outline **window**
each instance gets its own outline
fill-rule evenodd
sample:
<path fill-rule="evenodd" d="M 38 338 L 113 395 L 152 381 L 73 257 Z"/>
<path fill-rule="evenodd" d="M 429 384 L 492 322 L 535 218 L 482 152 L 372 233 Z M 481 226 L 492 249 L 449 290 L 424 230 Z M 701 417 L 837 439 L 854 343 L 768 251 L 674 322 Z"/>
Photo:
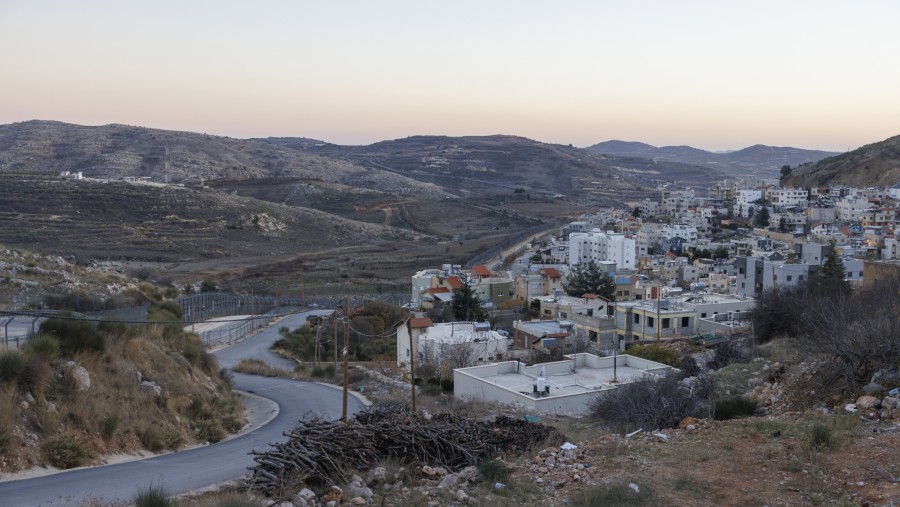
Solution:
<path fill-rule="evenodd" d="M 633 317 L 633 323 L 636 324 L 640 324 L 640 315 L 638 314 L 634 314 Z"/>
<path fill-rule="evenodd" d="M 707 314 L 706 313 L 702 313 L 701 316 L 701 318 L 706 318 L 707 316 Z"/>
<path fill-rule="evenodd" d="M 671 323 L 670 320 L 672 319 L 668 318 L 664 318 L 662 322 L 662 327 L 663 329 L 667 329 L 670 328 Z"/>
<path fill-rule="evenodd" d="M 647 326 L 650 327 L 654 327 L 654 325 L 655 319 L 652 317 L 647 317 Z"/>
<path fill-rule="evenodd" d="M 568 318 L 566 312 L 560 312 L 560 316 L 563 320 L 564 319 Z"/>
<path fill-rule="evenodd" d="M 863 272 L 861 271 L 860 270 L 859 275 L 860 278 L 863 277 Z"/>
<path fill-rule="evenodd" d="M 688 321 L 690 320 L 689 317 L 682 317 L 681 320 L 681 327 L 689 327 L 690 322 Z"/>
<path fill-rule="evenodd" d="M 798 281 L 803 281 L 804 279 L 804 275 L 798 275 Z"/>
<path fill-rule="evenodd" d="M 786 277 L 786 281 L 789 282 L 793 281 L 792 280 L 792 275 L 787 275 Z"/>
<path fill-rule="evenodd" d="M 544 312 L 545 315 L 549 315 L 551 314 L 551 310 L 549 309 L 545 309 Z"/>

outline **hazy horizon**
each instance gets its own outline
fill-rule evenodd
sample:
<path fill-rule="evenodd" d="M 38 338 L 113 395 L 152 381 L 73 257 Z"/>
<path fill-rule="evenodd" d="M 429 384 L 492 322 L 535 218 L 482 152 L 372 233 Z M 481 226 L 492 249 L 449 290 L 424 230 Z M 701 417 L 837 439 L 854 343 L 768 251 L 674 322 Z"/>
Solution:
<path fill-rule="evenodd" d="M 437 5 L 403 1 L 367 2 L 210 2 L 133 4 L 98 0 L 75 3 L 0 1 L 0 44 L 12 50 L 3 55 L 4 79 L 0 81 L 0 124 L 39 119 L 89 125 L 117 123 L 236 137 L 304 137 L 353 146 L 415 135 L 516 135 L 541 141 L 583 147 L 607 140 L 639 141 L 657 146 L 687 145 L 712 151 L 735 150 L 758 144 L 842 152 L 900 134 L 900 66 L 891 65 L 900 49 L 899 3 L 889 1 L 790 3 L 769 1 L 747 4 L 698 1 L 679 3 L 650 1 L 628 6 L 617 2 L 459 2 Z"/>

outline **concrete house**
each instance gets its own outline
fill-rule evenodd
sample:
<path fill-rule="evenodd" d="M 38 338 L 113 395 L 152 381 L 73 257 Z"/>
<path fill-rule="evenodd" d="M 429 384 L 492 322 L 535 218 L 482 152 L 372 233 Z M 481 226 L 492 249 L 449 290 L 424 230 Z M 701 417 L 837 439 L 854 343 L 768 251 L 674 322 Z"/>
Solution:
<path fill-rule="evenodd" d="M 431 360 L 438 363 L 448 360 L 452 362 L 466 362 L 472 365 L 489 363 L 503 359 L 508 347 L 508 338 L 490 329 L 490 323 L 458 322 L 435 324 L 428 318 L 411 318 L 405 323 L 397 328 L 397 364 L 408 368 L 412 352 L 416 351 L 415 361 Z"/>
<path fill-rule="evenodd" d="M 510 361 L 453 370 L 454 397 L 508 405 L 533 413 L 569 415 L 585 415 L 591 401 L 612 391 L 623 385 L 640 379 L 647 375 L 662 376 L 678 371 L 666 365 L 628 355 L 604 357 L 584 353 L 567 356 L 566 360 L 529 366 L 517 361 Z"/>

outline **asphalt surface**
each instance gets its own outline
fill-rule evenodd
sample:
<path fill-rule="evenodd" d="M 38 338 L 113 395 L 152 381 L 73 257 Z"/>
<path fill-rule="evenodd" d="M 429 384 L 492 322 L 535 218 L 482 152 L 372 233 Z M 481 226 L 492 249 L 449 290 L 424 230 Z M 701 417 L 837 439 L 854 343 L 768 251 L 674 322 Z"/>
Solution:
<path fill-rule="evenodd" d="M 215 444 L 127 463 L 79 469 L 26 479 L 0 482 L 0 506 L 43 506 L 82 505 L 92 501 L 107 502 L 131 502 L 138 491 L 152 485 L 162 486 L 170 493 L 175 494 L 198 490 L 243 476 L 254 463 L 249 453 L 253 450 L 265 451 L 273 443 L 284 441 L 283 432 L 291 428 L 297 420 L 312 415 L 333 420 L 341 416 L 342 392 L 338 389 L 307 382 L 233 374 L 235 388 L 272 400 L 280 407 L 276 416 L 268 423 L 232 439 Z M 307 315 L 326 312 L 303 312 L 286 318 L 253 337 L 231 347 L 215 351 L 222 367 L 230 367 L 243 358 L 253 357 L 261 359 L 274 366 L 292 367 L 291 363 L 270 352 L 268 348 L 279 337 L 278 328 L 286 326 L 292 329 L 303 324 Z M 353 414 L 363 408 L 363 403 L 352 395 L 348 401 L 348 411 Z"/>

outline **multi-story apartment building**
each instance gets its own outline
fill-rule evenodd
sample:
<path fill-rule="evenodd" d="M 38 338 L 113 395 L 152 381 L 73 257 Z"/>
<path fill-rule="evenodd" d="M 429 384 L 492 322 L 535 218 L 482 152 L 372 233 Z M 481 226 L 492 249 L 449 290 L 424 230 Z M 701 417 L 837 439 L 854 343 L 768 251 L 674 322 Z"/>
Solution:
<path fill-rule="evenodd" d="M 610 261 L 615 262 L 619 269 L 634 269 L 636 265 L 636 245 L 634 237 L 629 234 L 612 233 L 597 229 L 586 233 L 572 233 L 569 237 L 569 265 L 574 266 L 578 264 L 590 262 Z"/>

